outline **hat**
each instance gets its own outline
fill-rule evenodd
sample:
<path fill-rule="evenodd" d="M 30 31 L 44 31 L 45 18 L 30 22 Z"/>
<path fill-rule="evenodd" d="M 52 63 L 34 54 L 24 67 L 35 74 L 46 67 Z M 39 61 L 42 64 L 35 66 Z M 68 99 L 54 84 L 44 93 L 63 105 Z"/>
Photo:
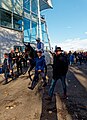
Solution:
<path fill-rule="evenodd" d="M 61 49 L 61 47 L 56 47 L 55 52 L 59 51 L 63 51 Z"/>
<path fill-rule="evenodd" d="M 40 40 L 39 36 L 37 39 L 36 37 L 36 41 L 40 41 Z"/>

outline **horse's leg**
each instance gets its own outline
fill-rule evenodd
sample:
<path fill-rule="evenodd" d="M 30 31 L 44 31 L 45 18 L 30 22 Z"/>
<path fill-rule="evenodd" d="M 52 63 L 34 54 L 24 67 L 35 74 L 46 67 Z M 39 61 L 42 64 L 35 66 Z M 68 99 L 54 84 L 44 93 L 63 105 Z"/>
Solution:
<path fill-rule="evenodd" d="M 30 80 L 32 81 L 32 79 L 30 73 L 35 66 L 34 64 L 31 64 L 30 68 L 28 72 Z"/>
<path fill-rule="evenodd" d="M 47 65 L 45 65 L 45 77 L 47 74 Z"/>

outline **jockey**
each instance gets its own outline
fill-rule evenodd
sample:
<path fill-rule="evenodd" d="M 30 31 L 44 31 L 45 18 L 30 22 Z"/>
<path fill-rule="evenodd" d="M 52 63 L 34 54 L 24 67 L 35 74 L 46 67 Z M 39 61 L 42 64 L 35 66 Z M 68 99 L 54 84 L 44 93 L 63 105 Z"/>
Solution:
<path fill-rule="evenodd" d="M 41 49 L 43 53 L 44 51 L 44 45 L 40 40 L 40 38 L 38 38 L 36 39 L 37 43 L 37 47 L 36 45 L 37 49 L 36 47 L 37 50 Z"/>

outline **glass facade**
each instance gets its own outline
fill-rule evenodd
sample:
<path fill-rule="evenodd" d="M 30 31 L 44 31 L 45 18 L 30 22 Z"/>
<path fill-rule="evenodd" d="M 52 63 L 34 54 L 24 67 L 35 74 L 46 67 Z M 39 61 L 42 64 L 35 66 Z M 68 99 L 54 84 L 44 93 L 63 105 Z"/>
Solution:
<path fill-rule="evenodd" d="M 23 29 L 22 24 L 23 26 L 23 0 L 0 0 L 0 26 L 11 28 L 17 30 L 22 31 Z"/>
<path fill-rule="evenodd" d="M 20 31 L 23 31 L 24 35 L 24 42 L 36 42 L 36 38 L 38 37 L 42 37 L 41 38 L 43 42 L 47 42 L 48 41 L 45 23 L 45 19 L 43 18 L 42 20 L 41 15 L 39 18 L 38 7 L 38 0 L 0 0 L 0 26 L 6 27 Z M 40 1 L 42 0 L 40 0 L 39 4 L 44 3 Z M 46 5 L 46 2 L 45 3 Z"/>
<path fill-rule="evenodd" d="M 0 0 L 0 7 L 1 7 L 6 10 L 11 11 L 12 11 L 17 14 L 20 15 L 22 15 L 23 11 L 23 0 Z"/>
<path fill-rule="evenodd" d="M 36 36 L 37 36 L 37 32 L 38 18 L 38 11 L 37 0 L 24 0 L 23 4 L 24 12 L 24 42 L 35 42 Z"/>

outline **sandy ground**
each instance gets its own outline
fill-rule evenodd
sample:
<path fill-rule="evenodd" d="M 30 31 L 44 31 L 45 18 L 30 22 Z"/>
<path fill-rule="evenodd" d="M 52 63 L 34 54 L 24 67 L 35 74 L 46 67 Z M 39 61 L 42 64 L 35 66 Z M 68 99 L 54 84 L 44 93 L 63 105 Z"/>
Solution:
<path fill-rule="evenodd" d="M 2 85 L 3 83 L 3 75 L 0 75 L 0 120 L 87 120 L 87 65 L 85 64 L 84 66 L 84 64 L 81 66 L 76 66 L 76 65 L 69 67 L 69 70 L 67 74 L 67 80 L 66 78 L 67 88 L 67 92 L 68 96 L 66 100 L 62 99 L 62 87 L 61 82 L 59 79 L 56 85 L 54 94 L 52 102 L 50 102 L 45 99 L 48 95 L 48 91 L 50 83 L 50 81 L 52 78 L 52 68 L 50 67 L 48 67 L 48 75 L 49 81 L 48 86 L 44 87 L 46 88 L 41 87 L 42 82 L 40 81 L 34 90 L 32 91 L 28 89 L 28 84 L 32 83 L 31 82 L 29 78 L 27 78 L 28 75 L 26 74 L 21 76 L 15 80 L 11 81 L 10 79 L 9 82 L 7 85 Z"/>

